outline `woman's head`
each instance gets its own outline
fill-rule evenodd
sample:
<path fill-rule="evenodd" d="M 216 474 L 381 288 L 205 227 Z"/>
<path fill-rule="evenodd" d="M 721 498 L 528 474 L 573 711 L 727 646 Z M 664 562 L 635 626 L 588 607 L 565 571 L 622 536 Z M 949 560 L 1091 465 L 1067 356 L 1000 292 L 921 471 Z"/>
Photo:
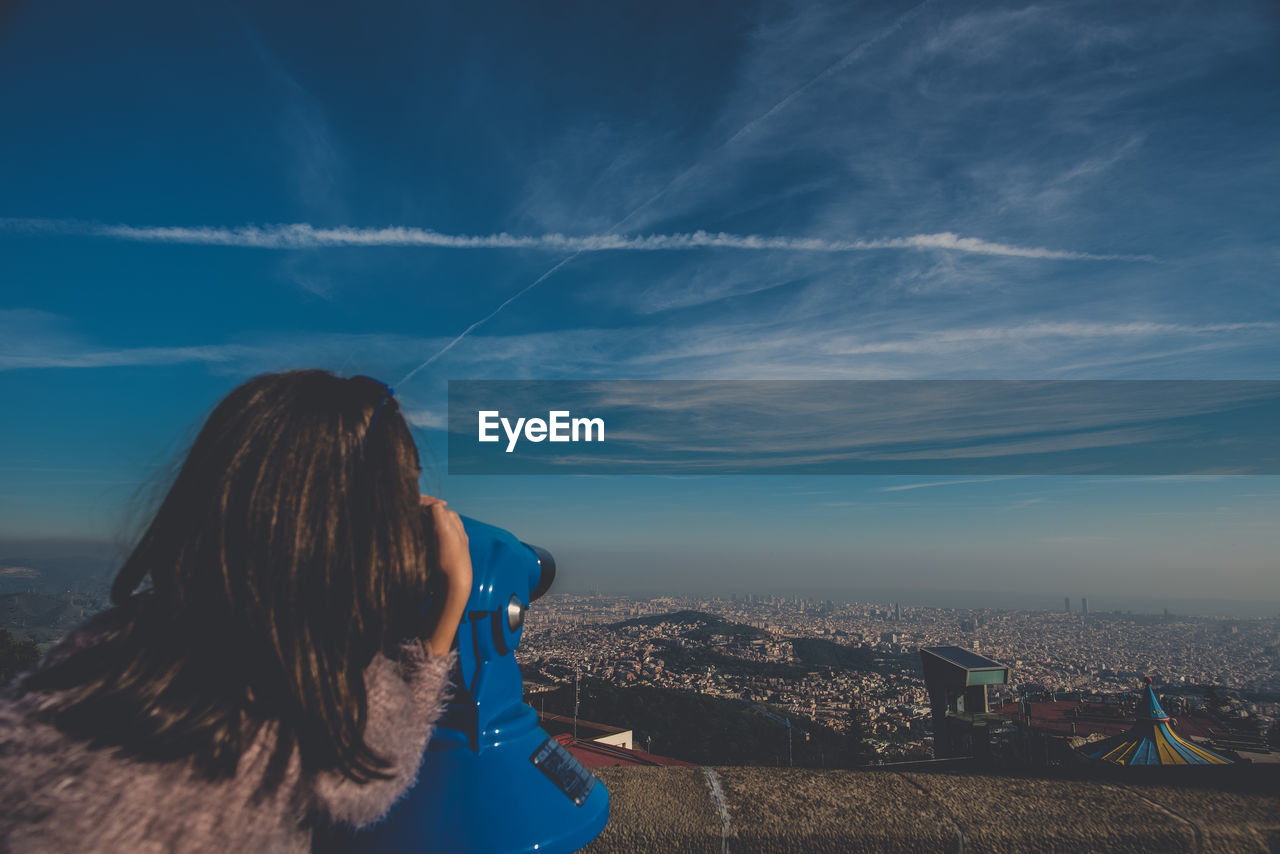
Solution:
<path fill-rule="evenodd" d="M 113 584 L 113 600 L 121 605 L 147 580 L 155 603 L 190 620 L 221 626 L 238 625 L 258 638 L 287 647 L 297 644 L 316 646 L 324 638 L 350 633 L 356 655 L 367 660 L 379 646 L 408 629 L 399 611 L 407 599 L 420 599 L 425 587 L 424 543 L 417 489 L 418 459 L 413 440 L 387 387 L 366 377 L 342 379 L 320 370 L 258 376 L 231 392 L 210 414 L 149 528 Z"/>
<path fill-rule="evenodd" d="M 232 391 L 211 413 L 150 525 L 115 579 L 111 596 L 128 621 L 95 663 L 78 655 L 82 672 L 74 681 L 73 700 L 60 713 L 60 724 L 92 726 L 99 741 L 105 734 L 85 716 L 114 710 L 112 726 L 124 725 L 133 735 L 118 743 L 158 757 L 196 752 L 215 770 L 238 757 L 240 713 L 280 722 L 282 734 L 299 743 L 305 766 L 339 769 L 360 780 L 376 773 L 380 764 L 362 740 L 366 703 L 362 672 L 377 651 L 418 632 L 433 554 L 418 504 L 416 447 L 389 388 L 367 377 L 341 378 L 319 370 L 259 376 Z M 129 707 L 143 715 L 142 724 L 121 721 Z"/>

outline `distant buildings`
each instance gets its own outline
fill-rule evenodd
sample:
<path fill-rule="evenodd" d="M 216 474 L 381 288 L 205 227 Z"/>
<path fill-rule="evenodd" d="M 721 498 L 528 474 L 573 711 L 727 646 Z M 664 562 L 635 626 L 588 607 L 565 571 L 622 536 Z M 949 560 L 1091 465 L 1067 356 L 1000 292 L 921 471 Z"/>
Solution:
<path fill-rule="evenodd" d="M 645 685 L 737 699 L 745 696 L 841 731 L 847 724 L 851 706 L 867 710 L 867 739 L 881 760 L 916 758 L 932 751 L 929 698 L 920 672 L 919 648 L 951 643 L 1006 664 L 1017 674 L 1018 686 L 992 686 L 988 692 L 1000 718 L 1020 719 L 1017 697 L 1024 694 L 1034 700 L 1033 738 L 1019 743 L 1021 754 L 1066 759 L 1070 739 L 1118 735 L 1132 725 L 1132 705 L 1122 707 L 1122 698 L 1144 674 L 1152 674 L 1168 697 L 1190 697 L 1192 713 L 1167 699 L 1164 708 L 1178 717 L 1178 731 L 1184 738 L 1205 739 L 1208 719 L 1198 714 L 1198 686 L 1215 683 L 1228 690 L 1267 695 L 1280 693 L 1280 673 L 1265 650 L 1280 641 L 1274 620 L 1201 618 L 1171 613 L 1168 620 L 1107 613 L 1089 615 L 1089 630 L 1082 633 L 1077 615 L 1060 612 L 916 607 L 895 609 L 893 603 L 828 602 L 739 593 L 738 598 L 666 597 L 648 599 L 551 593 L 531 612 L 517 656 L 527 678 L 549 685 L 571 684 L 576 672 L 620 686 Z M 1280 714 L 1280 704 L 1265 701 L 1247 709 L 1248 720 L 1270 725 Z M 987 728 L 992 742 L 1013 740 L 1023 725 L 993 723 Z M 842 663 L 828 658 L 843 648 Z M 732 625 L 718 624 L 710 614 Z"/>

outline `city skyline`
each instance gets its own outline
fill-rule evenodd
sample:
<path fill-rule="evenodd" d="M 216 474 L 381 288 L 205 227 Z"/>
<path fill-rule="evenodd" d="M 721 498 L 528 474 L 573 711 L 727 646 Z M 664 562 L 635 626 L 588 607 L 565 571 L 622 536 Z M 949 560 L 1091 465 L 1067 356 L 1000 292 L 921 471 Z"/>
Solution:
<path fill-rule="evenodd" d="M 1048 723 L 1063 736 L 1077 734 L 1069 710 L 1089 705 L 1118 707 L 1148 678 L 1185 711 L 1204 708 L 1209 688 L 1241 693 L 1248 715 L 1275 715 L 1276 672 L 1267 653 L 1275 643 L 1275 620 L 1224 621 L 1167 615 L 1156 620 L 1099 614 L 1087 619 L 1078 614 L 1010 612 L 993 609 L 917 608 L 901 613 L 894 607 L 864 603 L 800 602 L 782 596 L 747 599 L 661 597 L 652 599 L 555 593 L 532 607 L 518 655 L 525 676 L 534 686 L 575 684 L 582 676 L 628 689 L 642 687 L 768 704 L 808 721 L 844 731 L 854 713 L 864 716 L 863 736 L 878 739 L 874 753 L 889 761 L 932 756 L 929 697 L 919 655 L 929 647 L 974 652 L 1008 668 L 1008 680 L 992 687 L 987 699 L 1011 716 L 1022 701 L 1048 693 L 1062 699 L 1037 709 L 1041 727 Z M 1125 724 L 1115 715 L 1079 717 L 1080 734 Z"/>

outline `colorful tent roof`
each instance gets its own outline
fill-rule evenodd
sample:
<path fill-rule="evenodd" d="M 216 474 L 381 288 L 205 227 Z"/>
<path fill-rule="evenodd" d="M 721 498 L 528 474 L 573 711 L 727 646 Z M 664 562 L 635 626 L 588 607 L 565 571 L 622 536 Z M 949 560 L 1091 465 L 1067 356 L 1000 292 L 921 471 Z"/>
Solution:
<path fill-rule="evenodd" d="M 1145 695 L 1137 710 L 1135 725 L 1127 732 L 1081 748 L 1082 754 L 1088 758 L 1120 765 L 1218 765 L 1232 764 L 1228 759 L 1179 737 L 1170 724 L 1170 717 L 1160 705 L 1148 676 Z"/>

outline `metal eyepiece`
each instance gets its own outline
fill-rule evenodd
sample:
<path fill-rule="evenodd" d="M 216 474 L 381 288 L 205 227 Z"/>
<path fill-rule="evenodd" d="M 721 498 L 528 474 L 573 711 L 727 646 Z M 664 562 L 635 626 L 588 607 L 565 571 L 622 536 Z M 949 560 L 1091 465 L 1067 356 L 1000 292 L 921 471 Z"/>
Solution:
<path fill-rule="evenodd" d="M 514 632 L 520 628 L 524 622 L 527 606 L 521 602 L 516 594 L 512 594 L 506 609 L 508 626 L 510 631 Z"/>

